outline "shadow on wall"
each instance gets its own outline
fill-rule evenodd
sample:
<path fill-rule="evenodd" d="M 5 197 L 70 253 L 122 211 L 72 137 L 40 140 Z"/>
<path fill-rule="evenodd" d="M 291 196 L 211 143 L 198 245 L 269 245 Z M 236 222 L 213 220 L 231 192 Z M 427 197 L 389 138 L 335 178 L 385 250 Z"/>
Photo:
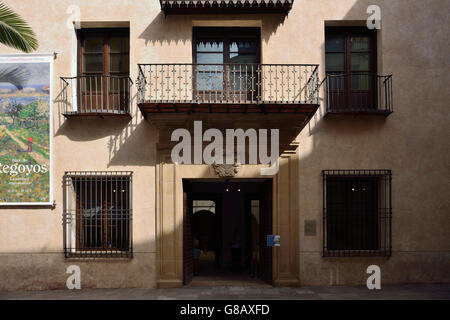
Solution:
<path fill-rule="evenodd" d="M 155 165 L 155 146 L 157 135 L 157 129 L 144 120 L 137 106 L 135 93 L 132 98 L 132 119 L 94 118 L 90 119 L 73 117 L 69 120 L 63 116 L 63 110 L 71 110 L 72 106 L 65 107 L 69 102 L 63 93 L 62 83 L 60 91 L 54 100 L 54 105 L 58 105 L 58 116 L 54 136 L 65 136 L 72 141 L 84 142 L 93 141 L 109 137 L 106 147 L 108 151 L 108 166 L 129 165 Z M 173 15 L 165 16 L 161 11 L 138 38 L 145 40 L 146 45 L 150 44 L 180 42 L 185 43 L 191 41 L 192 33 L 192 20 L 230 21 L 230 16 L 226 15 L 211 16 L 199 15 Z M 264 21 L 263 41 L 267 41 L 276 30 L 285 20 L 285 16 L 281 14 L 266 15 L 242 15 L 242 20 L 259 20 Z M 235 14 L 232 19 L 237 19 Z"/>
<path fill-rule="evenodd" d="M 47 247 L 43 247 L 35 252 L 24 252 L 0 253 L 0 275 L 0 291 L 23 290 L 44 290 L 67 289 L 66 282 L 71 274 L 66 273 L 67 268 L 72 265 L 79 266 L 81 271 L 81 288 L 152 288 L 156 287 L 156 256 L 154 241 L 147 241 L 133 244 L 133 259 L 117 258 L 77 258 L 65 259 L 61 240 L 61 251 L 53 251 Z M 135 229 L 137 223 L 133 223 Z"/>
<path fill-rule="evenodd" d="M 359 135 L 367 140 L 375 138 L 374 132 L 378 134 L 379 143 L 383 143 L 387 151 L 396 148 L 393 144 L 397 138 L 406 144 L 408 140 L 418 139 L 422 140 L 428 136 L 410 124 L 411 130 L 395 137 L 390 136 L 392 127 L 388 125 L 397 119 L 410 123 L 415 119 L 419 123 L 430 117 L 439 113 L 430 113 L 429 109 L 415 103 L 425 96 L 435 97 L 443 94 L 439 87 L 433 88 L 424 86 L 424 77 L 411 76 L 412 69 L 436 76 L 436 71 L 443 70 L 442 66 L 449 66 L 449 61 L 441 54 L 442 50 L 441 44 L 446 43 L 444 33 L 445 26 L 441 24 L 431 24 L 424 17 L 431 18 L 430 15 L 434 10 L 427 9 L 428 4 L 417 1 L 400 0 L 395 2 L 389 1 L 380 1 L 376 4 L 381 8 L 381 29 L 377 31 L 378 35 L 378 57 L 383 53 L 382 59 L 378 59 L 378 74 L 393 74 L 394 78 L 393 96 L 394 100 L 394 111 L 388 118 L 372 116 L 334 116 L 324 118 L 325 108 L 324 93 L 325 86 L 323 82 L 320 89 L 321 97 L 321 106 L 308 123 L 308 136 L 315 138 L 312 145 L 317 146 L 321 143 L 322 132 L 328 136 L 327 140 L 335 146 L 345 142 L 344 138 Z M 366 0 L 359 0 L 354 5 L 338 23 L 343 26 L 347 23 L 351 25 L 355 24 L 364 26 L 366 22 L 360 18 L 370 16 L 365 12 L 374 1 Z M 325 75 L 325 49 L 322 43 L 321 50 L 321 74 Z M 393 153 L 387 152 L 386 156 L 394 163 L 398 162 L 399 158 L 391 157 Z M 416 41 L 412 41 L 406 34 L 414 34 Z M 336 140 L 331 141 L 329 135 L 333 134 Z M 405 51 L 409 62 L 405 62 Z M 435 34 L 439 40 L 429 34 Z M 443 18 L 446 14 L 440 11 Z M 435 71 L 431 69 L 435 65 Z M 402 108 L 403 105 L 409 109 Z"/>
<path fill-rule="evenodd" d="M 300 143 L 300 198 L 300 246 L 301 280 L 304 285 L 338 285 L 363 284 L 367 277 L 362 270 L 370 264 L 377 264 L 383 269 L 383 282 L 392 284 L 407 283 L 448 282 L 448 239 L 446 235 L 448 223 L 423 225 L 423 212 L 431 213 L 437 221 L 443 221 L 447 215 L 445 200 L 433 191 L 444 187 L 439 177 L 446 169 L 440 164 L 447 163 L 444 156 L 437 154 L 445 147 L 442 129 L 447 124 L 443 124 L 442 114 L 435 109 L 444 110 L 444 105 L 435 98 L 443 95 L 442 86 L 424 85 L 444 78 L 445 68 L 450 62 L 441 54 L 448 23 L 430 23 L 431 19 L 438 21 L 446 21 L 446 11 L 436 3 L 433 9 L 429 2 L 403 0 L 395 1 L 382 1 L 358 0 L 338 23 L 351 23 L 357 21 L 365 25 L 360 19 L 370 15 L 365 12 L 371 4 L 380 5 L 382 23 L 378 38 L 378 54 L 383 50 L 383 57 L 378 62 L 378 74 L 393 74 L 394 112 L 387 118 L 375 116 L 332 116 L 324 118 L 324 87 L 321 88 L 321 106 L 303 130 Z M 350 169 L 388 168 L 393 170 L 393 197 L 392 242 L 393 252 L 390 258 L 363 257 L 350 260 L 322 258 L 323 219 L 322 214 L 322 169 Z M 317 234 L 314 238 L 303 236 L 304 219 L 317 219 Z M 433 227 L 433 237 L 424 241 L 422 232 L 418 232 L 417 226 L 428 229 Z M 422 183 L 414 183 L 415 176 L 420 177 L 428 176 L 427 181 L 433 180 L 433 187 Z M 324 44 L 322 44 L 320 67 L 323 75 L 325 70 Z M 429 96 L 434 109 L 433 113 L 422 102 Z M 425 206 L 411 198 L 428 199 Z M 434 167 L 435 179 L 429 176 L 429 167 Z M 361 276 L 359 280 L 357 274 L 361 270 Z"/>
<path fill-rule="evenodd" d="M 156 163 L 156 143 L 157 133 L 155 128 L 151 126 L 146 120 L 140 122 L 137 126 L 132 129 L 127 127 L 117 135 L 111 136 L 108 143 L 109 155 L 109 161 L 108 166 L 124 166 L 131 165 L 154 166 Z"/>
<path fill-rule="evenodd" d="M 184 15 L 173 15 L 165 16 L 161 11 L 158 14 L 147 27 L 138 38 L 145 41 L 145 45 L 152 44 L 161 43 L 159 44 L 165 43 L 169 44 L 173 41 L 176 43 L 181 42 L 183 43 L 190 42 L 191 38 L 191 30 L 186 30 L 185 26 L 189 21 L 186 19 L 190 18 Z"/>
<path fill-rule="evenodd" d="M 131 119 L 126 117 L 110 118 L 90 117 L 73 117 L 69 119 L 63 117 L 61 104 L 68 103 L 62 100 L 63 95 L 60 93 L 53 102 L 59 105 L 58 116 L 58 126 L 56 126 L 55 136 L 66 136 L 69 140 L 79 142 L 85 142 L 98 140 L 108 138 L 105 147 L 108 151 L 108 166 L 119 166 L 142 165 L 151 166 L 155 165 L 155 142 L 157 135 L 156 129 L 149 124 L 143 117 L 137 106 L 136 99 L 136 94 L 132 96 L 131 107 Z M 102 149 L 99 149 L 100 157 Z"/>
<path fill-rule="evenodd" d="M 329 117 L 325 117 L 326 103 L 325 97 L 326 93 L 325 89 L 326 83 L 324 82 L 326 74 L 325 71 L 325 42 L 320 45 L 320 52 L 321 58 L 318 62 L 321 69 L 320 74 L 323 78 L 319 81 L 320 85 L 319 91 L 320 97 L 320 106 L 308 123 L 307 127 L 308 131 L 308 136 L 313 136 L 322 132 L 332 135 L 336 138 L 336 144 L 340 138 L 355 136 L 356 133 L 364 135 L 365 133 L 369 134 L 368 139 L 373 132 L 378 132 L 386 126 L 387 118 L 383 116 L 378 116 L 360 115 L 356 116 L 350 115 L 333 115 Z M 366 12 L 367 8 L 374 4 L 369 0 L 359 0 L 341 20 L 336 21 L 329 21 L 325 19 L 322 29 L 325 34 L 325 25 L 328 21 L 334 26 L 366 26 L 366 20 L 361 20 L 362 17 L 370 17 Z M 377 66 L 378 70 L 377 74 L 382 74 L 382 61 L 378 61 Z M 383 30 L 378 30 L 378 38 L 377 42 L 381 42 L 381 37 Z M 380 43 L 378 43 L 378 55 L 379 57 L 382 49 Z M 314 136 L 318 139 L 314 143 L 319 143 L 319 136 Z M 392 70 L 388 70 L 384 73 L 390 74 Z M 384 11 L 382 9 L 382 20 Z"/>
<path fill-rule="evenodd" d="M 140 35 L 138 38 L 144 40 L 146 45 L 151 44 L 169 44 L 175 41 L 175 44 L 180 42 L 184 44 L 192 41 L 192 33 L 193 21 L 201 21 L 207 26 L 209 21 L 213 22 L 210 26 L 229 26 L 229 21 L 259 21 L 263 22 L 263 27 L 262 40 L 268 42 L 271 36 L 275 34 L 279 26 L 283 24 L 286 17 L 284 14 L 275 14 L 231 15 L 169 15 L 165 16 L 161 11 Z M 220 23 L 222 20 L 223 24 Z"/>
<path fill-rule="evenodd" d="M 320 258 L 322 245 L 321 186 L 321 169 L 348 168 L 349 164 L 358 163 L 359 167 L 389 164 L 390 167 L 398 168 L 403 164 L 393 151 L 396 145 L 386 127 L 405 111 L 398 108 L 398 102 L 402 102 L 401 107 L 409 107 L 403 99 L 413 100 L 420 95 L 429 93 L 417 89 L 415 81 L 414 86 L 409 92 L 410 97 L 394 93 L 394 112 L 388 119 L 371 117 L 347 117 L 323 118 L 323 104 L 310 121 L 307 128 L 311 146 L 306 152 L 301 152 L 300 175 L 313 184 L 300 183 L 300 207 L 304 208 L 304 203 L 314 201 L 313 208 L 309 207 L 300 216 L 300 230 L 302 230 L 305 214 L 317 219 L 317 235 L 313 242 L 318 245 L 311 252 L 319 258 L 308 261 L 306 256 L 300 255 L 303 276 L 309 271 L 317 276 L 317 280 L 311 280 L 312 285 L 323 280 L 322 284 L 328 284 L 327 276 L 332 277 L 332 271 L 337 269 L 335 278 L 345 279 L 347 284 L 359 283 L 358 276 L 351 278 L 351 268 L 345 268 L 349 261 L 343 262 Z M 106 147 L 109 151 L 109 165 L 151 165 L 155 159 L 153 143 L 149 138 L 155 136 L 155 129 L 142 118 L 133 98 L 133 120 L 93 119 L 87 121 L 80 119 L 64 119 L 59 111 L 60 123 L 54 135 L 63 135 L 74 141 L 90 141 L 109 137 Z M 65 268 L 78 261 L 65 261 L 62 252 L 50 257 L 36 255 L 24 257 L 16 254 L 1 255 L 0 273 L 2 277 L 0 287 L 14 286 L 21 289 L 46 288 L 64 288 L 66 279 Z M 145 258 L 145 262 L 139 262 L 139 254 L 156 254 L 148 250 L 156 245 L 150 241 L 134 245 L 143 248 L 135 251 L 136 258 L 125 261 L 80 261 L 82 277 L 86 276 L 84 287 L 130 286 L 130 279 L 140 287 L 155 282 L 141 283 L 143 279 L 155 280 L 157 271 L 166 262 Z M 399 27 L 398 36 L 390 36 L 388 40 L 383 37 L 384 45 L 392 51 L 401 52 L 400 48 L 408 48 L 412 44 L 410 64 L 418 67 L 428 63 L 438 51 L 432 46 L 417 48 L 420 44 L 432 41 L 431 32 L 441 33 L 441 24 L 432 24 L 411 29 L 411 24 L 402 20 L 394 26 L 383 23 L 382 33 Z M 447 271 L 443 269 L 435 270 L 429 262 L 424 262 L 424 267 L 407 262 L 408 258 L 392 257 L 388 260 L 373 258 L 362 258 L 357 261 L 362 265 L 377 263 L 393 271 L 392 283 L 440 280 Z M 193 17 L 175 16 L 164 17 L 161 12 L 139 37 L 149 43 L 180 41 L 191 41 L 191 30 L 181 29 L 185 20 Z M 427 4 L 413 3 L 417 8 L 410 8 L 411 4 L 408 0 L 382 1 L 382 21 L 394 21 L 396 15 L 409 18 L 404 12 L 405 8 L 417 13 L 412 18 L 421 19 L 420 12 Z M 406 88 L 412 83 L 409 75 L 396 64 L 402 57 L 391 53 L 384 61 L 384 73 L 393 73 L 395 78 L 395 88 Z M 421 234 L 399 228 L 400 217 L 393 219 L 393 253 L 400 248 L 401 243 L 415 243 Z M 368 6 L 372 4 L 370 0 L 362 0 L 357 2 L 342 20 L 363 16 Z M 411 124 L 400 139 L 420 139 L 419 135 L 428 136 Z M 383 163 L 373 161 L 367 155 L 372 153 L 375 144 L 383 144 Z M 270 32 L 265 33 L 265 42 L 285 19 L 273 17 L 268 24 Z M 409 211 L 394 203 L 394 216 L 403 208 L 402 213 L 409 218 L 408 225 L 420 225 L 422 221 L 414 221 Z M 176 238 L 175 230 L 181 230 L 180 225 L 174 227 L 161 237 L 162 241 L 171 241 Z M 426 186 L 417 185 L 412 186 L 423 198 L 435 189 L 423 190 Z M 435 207 L 429 208 L 429 212 L 445 213 L 438 202 Z M 407 34 L 413 34 L 423 40 L 413 44 Z M 320 66 L 324 68 L 324 47 L 322 43 Z M 346 160 L 329 158 L 337 154 L 344 154 Z M 419 271 L 416 276 L 408 276 L 404 270 Z M 170 263 L 180 257 L 172 256 L 164 258 Z M 443 254 L 441 266 L 445 267 L 448 263 Z M 427 279 L 419 278 L 425 275 L 427 270 L 432 270 Z M 343 284 L 336 280 L 328 280 L 335 284 Z M 366 277 L 361 276 L 360 284 L 364 283 Z M 308 199 L 313 193 L 317 194 L 312 200 Z M 143 151 L 148 146 L 152 151 Z M 440 113 L 429 113 L 439 117 Z"/>

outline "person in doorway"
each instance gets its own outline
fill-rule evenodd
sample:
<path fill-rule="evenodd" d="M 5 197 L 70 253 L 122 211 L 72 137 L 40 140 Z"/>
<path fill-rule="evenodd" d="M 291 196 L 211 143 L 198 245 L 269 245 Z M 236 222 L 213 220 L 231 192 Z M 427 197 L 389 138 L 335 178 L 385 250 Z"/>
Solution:
<path fill-rule="evenodd" d="M 208 254 L 208 247 L 209 239 L 208 235 L 204 235 L 202 239 L 201 245 L 202 243 L 202 248 L 203 252 L 205 255 L 206 257 Z"/>
<path fill-rule="evenodd" d="M 237 229 L 235 229 L 233 237 L 233 239 L 231 247 L 232 267 L 232 271 L 235 272 L 239 271 L 241 267 L 241 240 Z"/>
<path fill-rule="evenodd" d="M 250 275 L 255 278 L 258 274 L 259 252 L 259 224 L 254 215 L 252 213 L 251 224 L 251 235 L 252 255 L 251 262 Z"/>
<path fill-rule="evenodd" d="M 201 248 L 199 239 L 197 238 L 199 237 L 194 237 L 193 246 L 193 251 L 194 269 L 194 276 L 197 276 L 199 273 L 199 260 L 201 252 Z"/>

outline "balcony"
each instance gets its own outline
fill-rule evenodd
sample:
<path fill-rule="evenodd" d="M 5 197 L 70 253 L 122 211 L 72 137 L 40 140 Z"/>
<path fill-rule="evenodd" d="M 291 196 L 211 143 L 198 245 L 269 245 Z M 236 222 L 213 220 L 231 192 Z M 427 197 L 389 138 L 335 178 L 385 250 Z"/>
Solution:
<path fill-rule="evenodd" d="M 389 116 L 393 111 L 392 80 L 392 75 L 388 75 L 384 76 L 366 72 L 356 72 L 349 74 L 344 74 L 340 73 L 334 74 L 328 74 L 325 80 L 325 90 L 326 94 L 325 99 L 326 115 L 334 114 L 359 115 L 363 114 Z"/>
<path fill-rule="evenodd" d="M 147 64 L 139 64 L 138 89 L 138 105 L 144 116 L 155 113 L 299 113 L 309 115 L 315 112 L 319 105 L 318 86 L 318 65 L 289 64 Z"/>
<path fill-rule="evenodd" d="M 131 98 L 130 94 L 133 81 L 127 76 L 115 76 L 94 75 L 90 76 L 61 77 L 61 85 L 62 91 L 60 96 L 61 108 L 62 114 L 67 118 L 79 116 L 110 117 L 114 117 L 121 116 L 130 117 Z"/>
<path fill-rule="evenodd" d="M 209 14 L 244 13 L 277 13 L 286 14 L 292 7 L 294 0 L 160 0 L 161 10 L 166 14 L 202 14 L 204 13 Z"/>

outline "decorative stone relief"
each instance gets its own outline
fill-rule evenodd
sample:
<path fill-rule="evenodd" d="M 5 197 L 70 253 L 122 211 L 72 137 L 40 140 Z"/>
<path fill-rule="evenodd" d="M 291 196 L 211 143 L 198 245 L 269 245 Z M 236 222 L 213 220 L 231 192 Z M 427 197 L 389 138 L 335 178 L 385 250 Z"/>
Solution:
<path fill-rule="evenodd" d="M 212 165 L 216 173 L 220 177 L 233 177 L 238 173 L 239 169 L 239 164 L 218 164 L 214 163 Z"/>

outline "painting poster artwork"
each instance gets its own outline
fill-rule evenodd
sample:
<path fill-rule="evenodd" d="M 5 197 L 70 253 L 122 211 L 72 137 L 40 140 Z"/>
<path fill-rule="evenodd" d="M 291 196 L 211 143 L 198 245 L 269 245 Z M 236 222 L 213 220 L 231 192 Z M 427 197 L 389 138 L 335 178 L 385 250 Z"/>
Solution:
<path fill-rule="evenodd" d="M 52 129 L 52 84 L 53 54 L 19 54 L 17 55 L 0 55 L 0 205 L 21 205 L 36 204 L 41 205 L 52 204 L 52 139 L 51 135 Z"/>

